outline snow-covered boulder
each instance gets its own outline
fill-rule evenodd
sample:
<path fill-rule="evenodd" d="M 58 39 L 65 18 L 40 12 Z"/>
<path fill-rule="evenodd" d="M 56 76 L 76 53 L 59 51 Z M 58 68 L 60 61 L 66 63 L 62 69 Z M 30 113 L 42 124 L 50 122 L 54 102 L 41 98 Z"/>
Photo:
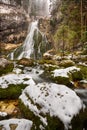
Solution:
<path fill-rule="evenodd" d="M 73 117 L 77 115 L 83 107 L 82 101 L 80 99 L 76 94 L 76 93 L 64 85 L 60 85 L 52 83 L 47 83 L 43 82 L 45 83 L 40 83 L 36 85 L 31 85 L 26 88 L 25 89 L 22 93 L 22 94 L 19 98 L 19 104 L 20 108 L 26 117 L 32 120 L 33 120 L 35 127 L 33 125 L 33 130 L 41 130 L 45 129 L 46 130 L 62 130 L 66 129 L 71 128 L 71 121 L 73 118 Z"/>
<path fill-rule="evenodd" d="M 63 69 L 55 69 L 55 70 L 51 72 L 51 76 L 50 76 L 52 80 L 56 82 L 57 83 L 68 85 L 70 88 L 72 86 L 71 81 L 77 81 L 83 79 L 82 72 L 81 74 L 80 68 L 78 68 L 74 66 L 71 67 L 70 67 Z"/>
<path fill-rule="evenodd" d="M 4 120 L 0 121 L 0 129 L 3 130 L 31 130 L 32 124 L 33 124 L 32 121 L 31 121 L 24 119 L 19 119 L 13 118 L 15 119 Z"/>
<path fill-rule="evenodd" d="M 21 94 L 23 89 L 30 84 L 34 84 L 34 82 L 32 78 L 27 74 L 10 74 L 0 77 L 0 99 L 17 99 Z"/>

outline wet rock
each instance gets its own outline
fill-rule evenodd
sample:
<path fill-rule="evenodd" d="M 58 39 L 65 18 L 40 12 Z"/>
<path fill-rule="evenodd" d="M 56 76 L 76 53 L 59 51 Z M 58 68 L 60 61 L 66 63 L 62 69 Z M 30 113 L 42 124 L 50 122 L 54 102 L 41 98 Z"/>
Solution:
<path fill-rule="evenodd" d="M 18 65 L 19 64 L 26 66 L 34 66 L 34 60 L 32 59 L 22 58 L 22 59 L 18 61 Z"/>

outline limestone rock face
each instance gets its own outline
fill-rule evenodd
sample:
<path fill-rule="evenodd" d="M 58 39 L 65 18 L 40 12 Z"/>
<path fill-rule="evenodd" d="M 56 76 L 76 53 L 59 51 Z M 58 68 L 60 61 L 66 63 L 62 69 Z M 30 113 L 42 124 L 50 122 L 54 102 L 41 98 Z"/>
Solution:
<path fill-rule="evenodd" d="M 20 6 L 16 6 L 8 4 L 2 4 L 4 3 L 0 4 L 0 25 L 1 23 L 0 28 L 0 41 L 3 43 L 18 43 L 23 42 L 26 36 L 28 27 L 29 20 L 26 12 L 21 6 L 19 7 Z"/>

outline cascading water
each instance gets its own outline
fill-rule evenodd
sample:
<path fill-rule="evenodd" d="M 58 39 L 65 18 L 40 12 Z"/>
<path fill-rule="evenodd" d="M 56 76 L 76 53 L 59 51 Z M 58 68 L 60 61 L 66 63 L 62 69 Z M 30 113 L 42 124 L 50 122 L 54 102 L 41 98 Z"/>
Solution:
<path fill-rule="evenodd" d="M 29 13 L 34 16 L 39 16 L 48 17 L 50 14 L 50 10 L 49 12 L 50 8 L 50 4 L 51 4 L 50 0 L 29 0 Z"/>
<path fill-rule="evenodd" d="M 50 0 L 30 0 L 32 1 L 28 1 L 30 2 L 29 7 L 32 10 L 28 13 L 31 13 L 34 18 L 30 25 L 29 24 L 29 29 L 28 34 L 23 45 L 20 47 L 14 50 L 9 56 L 9 57 L 11 60 L 16 59 L 20 59 L 24 57 L 26 58 L 30 58 L 33 57 L 35 59 L 39 59 L 42 55 L 47 49 L 46 48 L 48 47 L 47 42 L 48 44 L 46 37 L 38 28 L 38 22 L 40 18 L 49 17 L 50 15 Z M 34 19 L 39 19 L 37 20 Z"/>
<path fill-rule="evenodd" d="M 37 30 L 38 30 L 37 25 L 38 25 L 38 21 L 35 21 L 31 23 L 30 27 L 29 32 L 25 40 L 23 47 L 23 51 L 22 52 L 18 57 L 18 59 L 21 59 L 23 57 L 30 58 L 31 55 L 34 51 L 34 39 L 33 41 L 34 31 Z"/>
<path fill-rule="evenodd" d="M 28 30 L 29 30 L 28 33 L 28 34 L 23 45 L 16 49 L 10 54 L 8 56 L 11 60 L 18 59 L 18 60 L 24 58 L 30 58 L 32 57 L 34 59 L 40 59 L 45 51 L 49 48 L 49 45 L 45 35 L 38 29 L 38 21 L 36 20 L 32 22 L 31 23 Z"/>

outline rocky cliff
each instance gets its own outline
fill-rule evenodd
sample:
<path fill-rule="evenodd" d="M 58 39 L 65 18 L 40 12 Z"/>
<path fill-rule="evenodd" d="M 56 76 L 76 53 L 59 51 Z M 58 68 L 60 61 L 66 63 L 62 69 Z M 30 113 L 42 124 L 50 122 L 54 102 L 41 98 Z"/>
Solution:
<path fill-rule="evenodd" d="M 27 31 L 29 22 L 29 15 L 27 13 L 28 8 L 27 8 L 25 4 L 23 4 L 23 1 L 11 0 L 12 1 L 6 0 L 8 1 L 1 0 L 0 3 L 0 24 L 1 22 L 0 27 L 0 42 L 3 43 L 18 43 L 23 42 L 26 36 Z M 25 9 L 26 7 L 26 11 Z"/>

